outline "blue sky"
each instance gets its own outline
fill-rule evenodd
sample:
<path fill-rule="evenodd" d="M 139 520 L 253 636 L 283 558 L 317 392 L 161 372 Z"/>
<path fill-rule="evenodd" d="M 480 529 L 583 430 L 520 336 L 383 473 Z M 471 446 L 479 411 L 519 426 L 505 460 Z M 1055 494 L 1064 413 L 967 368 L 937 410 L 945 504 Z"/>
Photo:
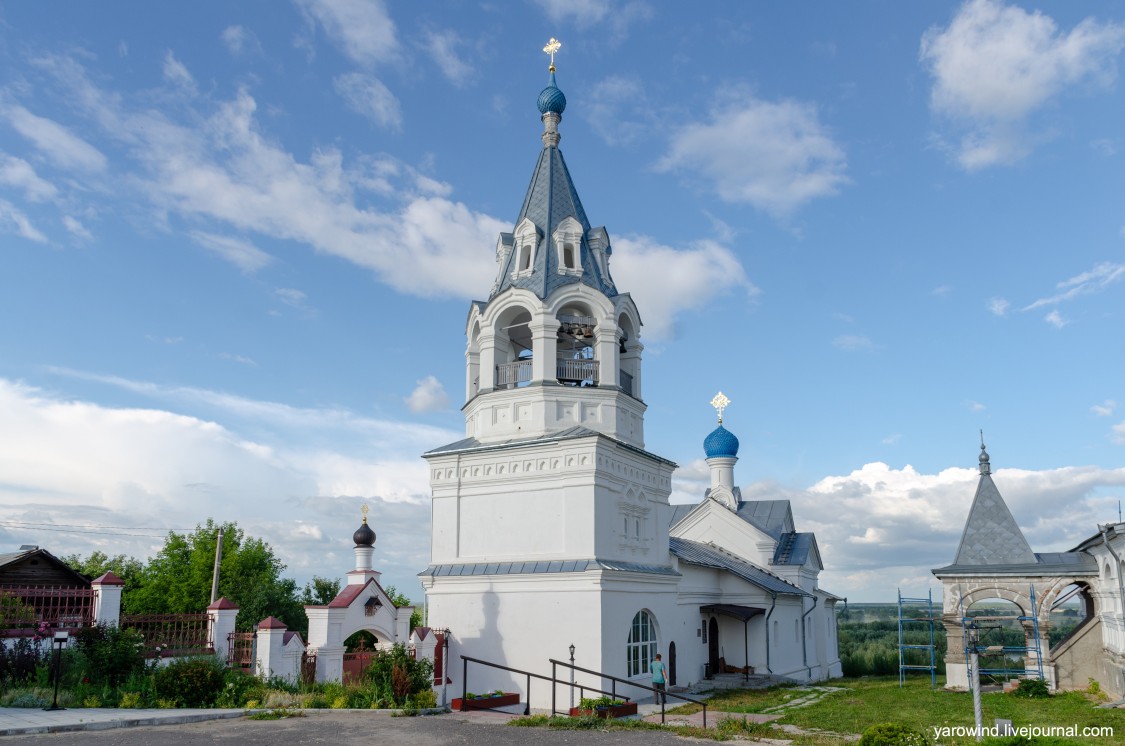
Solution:
<path fill-rule="evenodd" d="M 931 568 L 951 561 L 976 481 L 977 430 L 984 428 L 998 485 L 1036 550 L 1066 549 L 1115 516 L 1125 492 L 1125 199 L 1125 105 L 1119 71 L 1125 40 L 1125 13 L 1117 3 L 948 3 L 680 4 L 622 0 L 390 3 L 361 0 L 299 0 L 295 2 L 88 5 L 0 2 L 0 390 L 0 547 L 36 542 L 55 551 L 152 553 L 165 529 L 186 529 L 209 517 L 235 521 L 274 544 L 294 577 L 340 576 L 352 566 L 349 538 L 363 501 L 371 502 L 383 579 L 412 594 L 428 557 L 428 483 L 421 452 L 461 437 L 466 301 L 486 296 L 493 277 L 496 233 L 511 229 L 541 144 L 536 98 L 547 77 L 544 42 L 559 37 L 558 82 L 568 97 L 561 144 L 589 218 L 610 230 L 616 285 L 634 295 L 644 319 L 647 448 L 679 463 L 673 500 L 698 500 L 707 481 L 700 443 L 715 421 L 707 401 L 721 388 L 733 401 L 725 421 L 743 442 L 736 476 L 746 495 L 793 499 L 799 529 L 816 531 L 827 567 L 821 585 L 858 602 L 924 592 Z"/>

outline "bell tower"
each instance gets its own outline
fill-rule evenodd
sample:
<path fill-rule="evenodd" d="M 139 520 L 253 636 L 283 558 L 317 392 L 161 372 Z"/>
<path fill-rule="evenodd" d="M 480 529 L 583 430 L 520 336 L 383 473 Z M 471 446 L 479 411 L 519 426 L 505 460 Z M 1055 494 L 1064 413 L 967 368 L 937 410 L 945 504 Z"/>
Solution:
<path fill-rule="evenodd" d="M 483 443 L 546 435 L 579 425 L 637 447 L 644 446 L 641 364 L 640 317 L 629 293 L 619 293 L 610 274 L 611 243 L 605 227 L 591 227 L 559 147 L 559 127 L 567 101 L 556 82 L 553 58 L 560 45 L 554 39 L 545 49 L 552 56 L 549 83 L 536 100 L 544 127 L 541 150 L 529 186 L 512 232 L 499 235 L 496 247 L 497 274 L 487 301 L 472 301 L 466 326 L 466 435 Z"/>

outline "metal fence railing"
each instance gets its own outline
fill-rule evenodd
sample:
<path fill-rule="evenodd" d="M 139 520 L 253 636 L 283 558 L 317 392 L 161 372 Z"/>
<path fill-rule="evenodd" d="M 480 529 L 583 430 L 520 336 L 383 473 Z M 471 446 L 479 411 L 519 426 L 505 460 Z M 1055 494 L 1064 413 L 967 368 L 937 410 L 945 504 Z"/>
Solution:
<path fill-rule="evenodd" d="M 213 652 L 213 645 L 210 636 L 209 616 L 205 613 L 196 614 L 167 614 L 123 615 L 120 623 L 122 628 L 131 628 L 140 632 L 144 639 L 146 657 L 165 657 L 208 653 Z"/>
<path fill-rule="evenodd" d="M 89 588 L 46 585 L 0 585 L 0 637 L 21 637 L 31 633 L 42 625 L 55 630 L 74 630 L 93 623 L 95 599 L 94 591 Z"/>

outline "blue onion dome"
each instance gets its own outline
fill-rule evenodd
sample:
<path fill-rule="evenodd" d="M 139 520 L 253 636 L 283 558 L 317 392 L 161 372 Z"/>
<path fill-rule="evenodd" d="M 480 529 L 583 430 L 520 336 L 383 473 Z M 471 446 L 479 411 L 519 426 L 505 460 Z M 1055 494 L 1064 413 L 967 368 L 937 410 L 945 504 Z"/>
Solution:
<path fill-rule="evenodd" d="M 376 539 L 376 534 L 369 526 L 365 517 L 362 524 L 353 534 L 353 541 L 357 547 L 366 546 L 373 546 Z"/>
<path fill-rule="evenodd" d="M 739 442 L 736 436 L 720 424 L 717 428 L 708 435 L 704 442 L 704 449 L 707 458 L 724 457 L 737 457 Z"/>
<path fill-rule="evenodd" d="M 550 82 L 549 86 L 542 90 L 538 98 L 537 104 L 539 111 L 543 114 L 550 112 L 561 115 L 565 109 L 566 105 L 566 98 L 562 91 L 557 87 L 553 70 L 550 75 Z"/>

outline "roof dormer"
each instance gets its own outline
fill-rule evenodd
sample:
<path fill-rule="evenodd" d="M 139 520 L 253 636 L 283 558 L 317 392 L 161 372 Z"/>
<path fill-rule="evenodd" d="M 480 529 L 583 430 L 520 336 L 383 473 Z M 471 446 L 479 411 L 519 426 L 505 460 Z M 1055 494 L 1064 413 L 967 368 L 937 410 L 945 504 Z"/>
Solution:
<path fill-rule="evenodd" d="M 552 235 L 558 258 L 557 264 L 559 273 L 581 275 L 583 271 L 581 256 L 581 241 L 584 231 L 582 226 L 574 217 L 567 217 L 559 225 Z"/>
<path fill-rule="evenodd" d="M 511 273 L 513 278 L 529 275 L 534 271 L 536 263 L 536 251 L 541 237 L 541 233 L 537 226 L 528 218 L 524 218 L 516 227 L 513 236 L 513 243 L 515 255 Z"/>

